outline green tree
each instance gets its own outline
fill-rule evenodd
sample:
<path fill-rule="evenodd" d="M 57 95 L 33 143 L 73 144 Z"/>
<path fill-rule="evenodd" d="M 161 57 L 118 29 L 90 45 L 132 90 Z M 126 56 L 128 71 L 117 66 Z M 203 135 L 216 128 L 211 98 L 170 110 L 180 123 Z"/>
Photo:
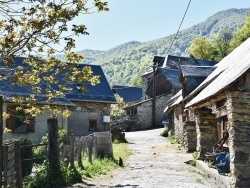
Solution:
<path fill-rule="evenodd" d="M 246 40 L 250 37 L 250 14 L 249 12 L 244 23 L 243 27 L 237 30 L 234 34 L 232 39 L 230 43 L 230 51 L 232 51 Z"/>
<path fill-rule="evenodd" d="M 223 58 L 227 56 L 229 53 L 230 42 L 233 36 L 232 32 L 231 32 L 227 30 L 223 30 L 221 31 L 214 37 L 213 41 L 213 45 L 216 49 L 218 53 L 218 55 L 214 58 L 218 61 L 219 61 Z"/>
<path fill-rule="evenodd" d="M 79 16 L 85 14 L 90 14 L 96 11 L 108 11 L 107 3 L 100 0 L 94 0 L 90 1 L 84 0 L 67 0 L 53 1 L 39 0 L 35 1 L 29 0 L 7 0 L 5 1 L 0 1 L 0 13 L 2 17 L 0 21 L 0 31 L 1 35 L 0 40 L 0 61 L 3 61 L 8 66 L 15 63 L 13 59 L 17 56 L 26 56 L 25 64 L 28 64 L 29 68 L 26 65 L 17 67 L 12 75 L 6 75 L 6 79 L 11 76 L 15 80 L 17 85 L 21 87 L 27 85 L 32 86 L 32 94 L 28 97 L 17 97 L 12 100 L 19 105 L 17 110 L 24 109 L 24 113 L 34 116 L 41 114 L 46 109 L 50 110 L 55 116 L 59 113 L 57 109 L 47 104 L 39 107 L 35 105 L 35 95 L 40 94 L 46 95 L 49 101 L 54 98 L 64 96 L 64 93 L 71 90 L 64 84 L 60 85 L 55 75 L 60 72 L 65 71 L 65 80 L 69 82 L 73 81 L 81 84 L 84 92 L 84 87 L 83 82 L 88 81 L 94 85 L 99 83 L 99 77 L 94 75 L 89 66 L 79 71 L 75 65 L 82 60 L 83 56 L 77 54 L 72 51 L 75 46 L 75 36 L 84 35 L 88 34 L 86 26 L 82 24 L 74 24 L 74 19 Z M 60 52 L 66 54 L 66 59 L 63 61 L 55 58 L 53 55 Z M 59 86 L 57 90 L 50 90 L 52 84 L 58 84 Z M 40 86 L 42 83 L 47 86 L 43 92 Z M 70 111 L 64 111 L 63 115 L 68 116 Z M 70 61 L 72 64 L 65 63 Z"/>
<path fill-rule="evenodd" d="M 195 39 L 194 39 L 191 44 L 188 50 L 195 58 L 199 59 L 210 60 L 214 60 L 216 53 L 216 49 L 207 41 L 205 37 L 199 37 Z"/>
<path fill-rule="evenodd" d="M 124 107 L 125 109 L 128 105 L 128 104 L 124 102 L 122 97 L 121 97 L 117 94 L 115 94 L 115 96 L 117 103 L 115 104 L 111 104 L 111 112 L 110 114 L 112 118 L 117 118 L 117 119 L 121 118 L 126 117 Z"/>
<path fill-rule="evenodd" d="M 28 86 L 32 88 L 30 96 L 26 97 L 15 97 L 12 102 L 18 105 L 14 111 L 24 111 L 26 117 L 39 115 L 45 110 L 50 110 L 54 117 L 62 113 L 54 106 L 51 106 L 49 101 L 55 98 L 64 96 L 64 93 L 71 91 L 66 82 L 75 82 L 83 86 L 83 83 L 87 81 L 94 85 L 99 82 L 99 76 L 95 76 L 89 66 L 81 70 L 74 65 L 82 60 L 83 56 L 77 54 L 72 51 L 75 46 L 75 41 L 74 36 L 84 35 L 88 34 L 86 26 L 82 24 L 74 24 L 74 19 L 80 15 L 92 13 L 95 11 L 108 11 L 107 3 L 100 0 L 44 0 L 6 0 L 0 2 L 0 12 L 1 16 L 0 25 L 0 61 L 5 63 L 8 66 L 15 63 L 14 58 L 17 56 L 26 56 L 25 65 L 15 66 L 9 75 L 2 75 L 1 79 L 13 79 L 18 87 Z M 44 105 L 36 105 L 36 95 L 42 95 L 47 97 L 48 103 Z M 55 58 L 53 55 L 60 52 L 66 54 L 66 59 L 63 61 Z M 63 85 L 57 79 L 57 74 L 63 72 L 65 76 Z M 0 153 L 2 153 L 2 128 L 0 128 Z M 65 110 L 62 115 L 69 116 L 69 111 Z M 58 177 L 49 177 L 61 182 Z M 59 85 L 58 89 L 51 87 L 53 85 Z M 47 87 L 42 89 L 40 85 L 44 85 Z M 5 114 L 4 117 L 7 118 L 9 114 Z M 1 172 L 3 167 L 0 167 Z"/>

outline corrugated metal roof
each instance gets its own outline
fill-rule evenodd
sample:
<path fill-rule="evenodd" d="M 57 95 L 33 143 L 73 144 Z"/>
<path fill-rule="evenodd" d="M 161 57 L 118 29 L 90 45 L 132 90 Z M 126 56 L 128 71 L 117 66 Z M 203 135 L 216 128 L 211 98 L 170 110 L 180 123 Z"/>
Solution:
<path fill-rule="evenodd" d="M 123 86 L 114 85 L 112 88 L 112 91 L 113 89 L 114 93 L 116 93 L 121 97 L 123 98 L 124 102 L 136 102 L 141 101 L 142 97 L 142 88 L 137 87 L 133 87 Z"/>
<path fill-rule="evenodd" d="M 249 70 L 250 66 L 250 39 L 248 39 L 227 56 L 223 59 L 217 64 L 217 68 L 191 93 L 188 97 L 188 98 L 196 94 L 200 91 L 201 91 L 198 95 L 191 100 L 186 106 L 186 107 L 194 105 L 203 101 L 204 100 L 208 99 L 210 97 L 215 95 L 224 89 L 235 81 L 247 71 Z"/>
<path fill-rule="evenodd" d="M 214 71 L 216 67 L 208 66 L 195 66 L 185 65 L 181 65 L 181 70 L 184 77 L 206 77 Z"/>

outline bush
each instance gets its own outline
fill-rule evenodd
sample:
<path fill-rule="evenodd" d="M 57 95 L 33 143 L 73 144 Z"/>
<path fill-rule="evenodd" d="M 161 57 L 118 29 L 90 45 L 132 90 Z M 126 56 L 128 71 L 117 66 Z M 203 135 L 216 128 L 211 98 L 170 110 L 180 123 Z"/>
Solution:
<path fill-rule="evenodd" d="M 168 127 L 166 128 L 165 128 L 161 134 L 160 135 L 160 136 L 167 137 L 168 137 L 168 133 L 169 131 Z"/>
<path fill-rule="evenodd" d="M 46 146 L 39 146 L 35 148 L 34 147 L 33 152 L 35 157 L 35 163 L 40 164 L 42 164 L 46 158 L 47 154 L 47 150 Z M 67 134 L 66 130 L 61 128 L 60 127 L 58 131 L 59 141 L 59 148 L 62 149 L 64 145 L 69 144 L 70 142 L 69 136 Z M 42 138 L 40 142 L 40 144 L 48 144 L 48 133 L 46 133 Z"/>
<path fill-rule="evenodd" d="M 70 185 L 81 182 L 82 180 L 81 174 L 74 168 L 66 167 L 64 163 L 65 162 L 61 162 L 61 172 L 62 176 L 51 180 L 50 173 L 47 168 L 47 166 L 48 165 L 44 164 L 38 166 L 36 174 L 33 177 L 27 176 L 23 179 L 23 183 L 26 188 L 39 188 L 50 187 L 57 188 Z"/>

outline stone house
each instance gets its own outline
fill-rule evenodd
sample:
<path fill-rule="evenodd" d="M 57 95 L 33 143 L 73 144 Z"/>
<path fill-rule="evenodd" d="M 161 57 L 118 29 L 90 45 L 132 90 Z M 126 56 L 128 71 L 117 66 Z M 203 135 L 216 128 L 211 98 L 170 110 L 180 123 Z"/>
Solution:
<path fill-rule="evenodd" d="M 179 80 L 182 85 L 182 89 L 173 97 L 169 100 L 167 105 L 164 111 L 168 115 L 169 119 L 169 125 L 170 135 L 175 135 L 179 138 L 181 145 L 182 149 L 186 151 L 191 152 L 196 150 L 196 131 L 195 124 L 194 115 L 193 111 L 189 111 L 185 109 L 185 102 L 182 100 L 195 89 L 215 68 L 214 66 L 201 66 L 185 65 L 181 65 L 180 68 L 181 72 L 180 75 Z"/>
<path fill-rule="evenodd" d="M 217 68 L 192 92 L 183 100 L 187 100 L 186 109 L 195 111 L 195 117 L 197 137 L 197 151 L 201 159 L 204 158 L 204 154 L 210 151 L 215 142 L 222 138 L 223 134 L 227 132 L 229 135 L 228 141 L 224 143 L 223 147 L 227 148 L 230 154 L 230 170 L 236 187 L 250 187 L 250 138 L 249 134 L 250 130 L 250 52 L 250 39 L 248 39 L 231 53 L 217 64 Z"/>
<path fill-rule="evenodd" d="M 55 105 L 59 110 L 69 109 L 72 115 L 68 118 L 58 117 L 58 121 L 59 127 L 66 129 L 68 132 L 78 136 L 86 135 L 95 131 L 100 131 L 109 130 L 110 115 L 109 117 L 111 104 L 116 102 L 112 91 L 100 66 L 78 64 L 80 65 L 75 65 L 80 69 L 86 66 L 90 66 L 94 75 L 100 75 L 100 84 L 93 86 L 88 83 L 84 83 L 87 90 L 85 93 L 81 93 L 81 89 L 75 82 L 67 83 L 69 87 L 73 88 L 71 92 L 65 93 L 65 97 L 61 98 L 57 98 L 50 102 L 50 104 Z M 47 130 L 47 120 L 52 114 L 48 112 L 44 112 L 43 114 L 34 118 L 31 118 L 31 125 L 27 125 L 23 122 L 19 122 L 14 116 L 7 119 L 4 123 L 4 126 L 12 131 L 3 135 L 3 138 L 10 139 L 19 138 L 21 137 L 30 139 L 34 142 L 38 142 Z M 7 112 L 14 109 L 12 98 L 18 96 L 29 96 L 31 92 L 31 88 L 28 86 L 24 87 L 14 86 L 12 84 L 13 80 L 0 80 L 0 93 L 3 97 L 4 102 L 2 110 Z M 5 63 L 0 63 L 0 74 L 6 74 L 6 70 L 11 75 L 12 69 L 6 67 Z M 37 105 L 47 103 L 47 98 L 42 95 L 36 95 Z M 14 59 L 15 63 L 13 66 L 23 65 L 25 66 L 23 62 L 26 58 L 18 57 Z M 63 81 L 63 74 L 58 74 L 57 80 Z M 17 122 L 19 123 L 17 127 Z"/>
<path fill-rule="evenodd" d="M 144 129 L 152 127 L 157 126 L 164 120 L 167 119 L 167 115 L 163 113 L 169 99 L 179 91 L 183 87 L 179 80 L 180 74 L 180 66 L 183 65 L 204 66 L 209 65 L 213 65 L 217 62 L 212 61 L 208 61 L 195 59 L 190 57 L 182 57 L 169 55 L 165 57 L 155 56 L 153 60 L 153 68 L 149 70 L 142 75 L 142 97 L 145 99 L 140 102 L 132 105 L 126 108 L 126 109 L 131 111 L 132 108 L 134 112 L 137 112 L 132 116 L 137 117 L 136 119 L 137 125 L 133 125 L 140 129 Z M 153 118 L 155 115 L 155 119 Z"/>

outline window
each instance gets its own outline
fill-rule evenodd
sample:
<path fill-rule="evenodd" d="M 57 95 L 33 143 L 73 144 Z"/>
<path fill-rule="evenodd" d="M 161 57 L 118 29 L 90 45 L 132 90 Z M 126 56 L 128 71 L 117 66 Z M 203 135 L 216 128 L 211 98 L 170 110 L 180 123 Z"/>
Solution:
<path fill-rule="evenodd" d="M 91 120 L 93 119 L 89 120 L 89 131 L 93 132 L 96 131 L 97 131 L 97 120 Z"/>
<path fill-rule="evenodd" d="M 227 116 L 225 116 L 218 118 L 217 121 L 218 139 L 218 140 L 222 139 L 224 136 L 226 132 L 227 134 L 227 128 L 228 120 Z M 228 138 L 224 145 L 228 146 L 228 141 L 229 143 Z"/>
<path fill-rule="evenodd" d="M 7 108 L 7 113 L 11 115 L 10 116 L 6 121 L 6 128 L 10 129 L 14 133 L 33 133 L 34 131 L 35 122 L 35 118 L 33 117 L 27 117 L 24 112 L 23 110 L 16 110 L 16 106 L 14 105 L 8 105 Z"/>

